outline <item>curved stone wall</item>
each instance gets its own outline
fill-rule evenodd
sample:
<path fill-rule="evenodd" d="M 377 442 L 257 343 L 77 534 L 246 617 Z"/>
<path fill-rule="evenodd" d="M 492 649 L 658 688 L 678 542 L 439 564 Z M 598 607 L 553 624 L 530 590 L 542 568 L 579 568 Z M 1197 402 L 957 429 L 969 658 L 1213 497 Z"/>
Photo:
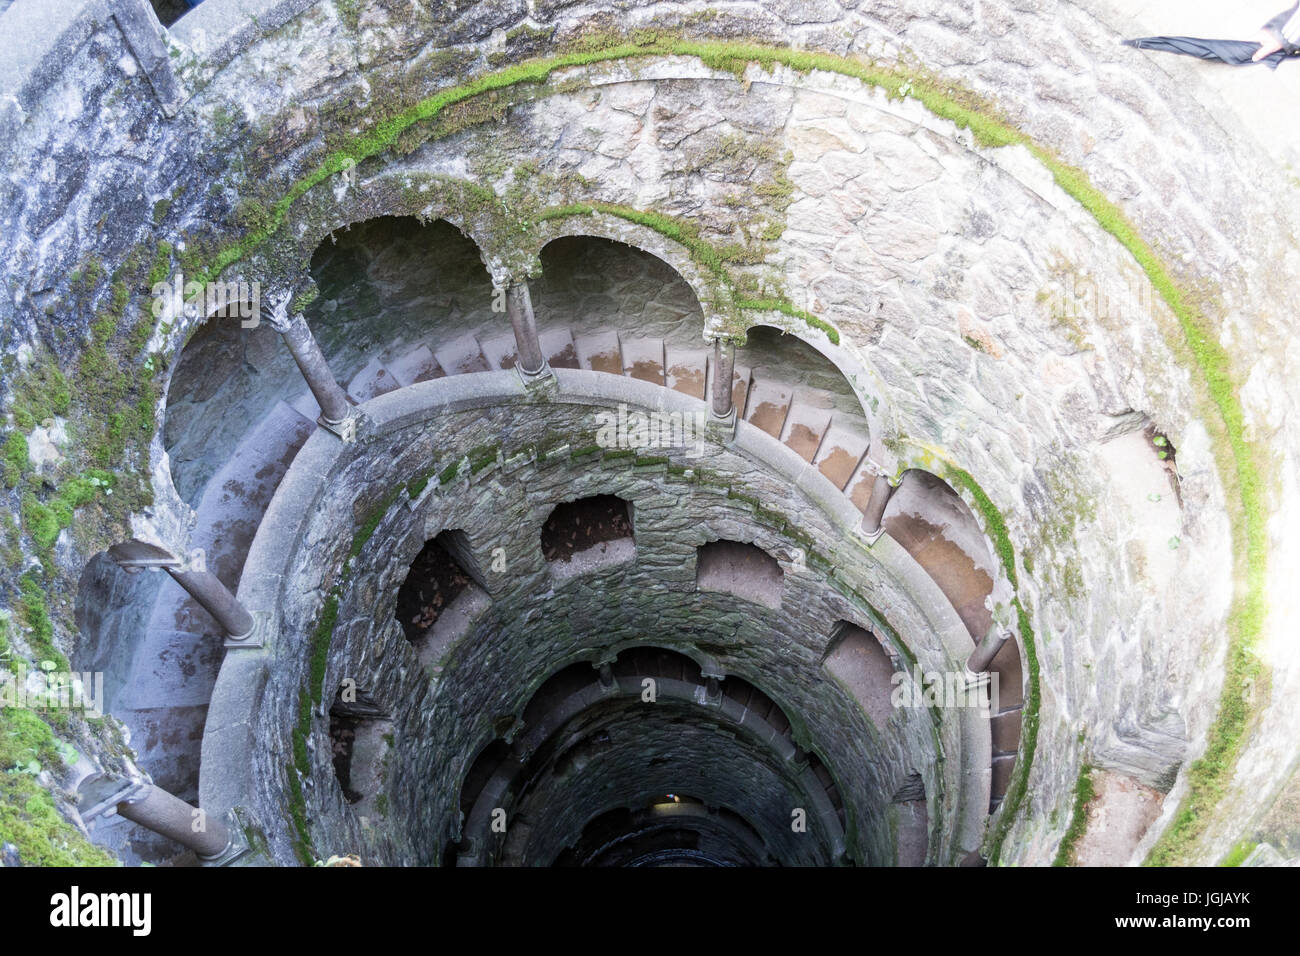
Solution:
<path fill-rule="evenodd" d="M 656 638 L 656 643 L 706 653 L 719 671 L 765 685 L 801 720 L 794 739 L 834 767 L 851 821 L 849 854 L 862 862 L 894 858 L 882 797 L 896 791 L 907 774 L 922 773 L 936 802 L 930 817 L 945 820 L 940 860 L 976 850 L 988 797 L 988 724 L 972 711 L 940 726 L 944 776 L 935 776 L 930 721 L 924 709 L 900 709 L 887 731 L 870 729 L 856 702 L 826 680 L 819 663 L 837 621 L 848 619 L 885 632 L 929 671 L 959 669 L 971 643 L 942 594 L 901 549 L 880 543 L 869 551 L 852 537 L 856 514 L 825 480 L 773 439 L 742 423 L 734 449 L 711 446 L 705 458 L 611 456 L 581 442 L 596 437 L 595 410 L 623 401 L 638 407 L 691 407 L 693 401 L 631 379 L 560 369 L 558 394 L 543 406 L 532 404 L 511 372 L 433 380 L 376 398 L 362 408 L 375 429 L 356 446 L 341 445 L 321 432 L 307 441 L 266 515 L 241 581 L 239 598 L 267 621 L 268 647 L 229 653 L 215 690 L 205 739 L 201 795 L 205 805 L 256 807 L 278 859 L 289 860 L 292 831 L 281 830 L 294 732 L 302 728 L 311 842 L 319 848 L 373 839 L 349 811 L 334 782 L 318 719 L 301 726 L 300 700 L 317 701 L 314 688 L 333 688 L 349 676 L 388 710 L 397 729 L 389 805 L 395 821 L 381 833 L 447 834 L 448 807 L 472 758 L 558 666 Z M 419 663 L 391 613 L 405 568 L 425 541 L 449 526 L 464 531 L 483 569 L 500 548 L 507 570 L 486 579 L 492 607 L 472 620 L 432 673 Z M 540 554 L 537 534 L 556 500 L 613 492 L 634 505 L 636 560 L 561 582 Z M 787 560 L 782 609 L 771 613 L 744 600 L 695 591 L 694 548 L 715 536 L 753 541 L 775 556 L 806 549 L 807 568 L 835 569 L 835 584 Z M 793 495 L 808 496 L 782 531 L 771 528 L 763 511 Z M 464 475 L 412 497 L 409 485 L 462 459 Z M 394 859 L 436 861 L 445 845 L 407 845 Z M 471 444 L 487 422 L 500 443 L 489 458 Z"/>

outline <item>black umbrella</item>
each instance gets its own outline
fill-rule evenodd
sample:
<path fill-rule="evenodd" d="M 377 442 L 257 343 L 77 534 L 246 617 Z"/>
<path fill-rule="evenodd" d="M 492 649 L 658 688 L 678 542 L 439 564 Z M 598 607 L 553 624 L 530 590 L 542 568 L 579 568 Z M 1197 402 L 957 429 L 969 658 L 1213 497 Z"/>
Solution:
<path fill-rule="evenodd" d="M 1232 65 L 1251 65 L 1253 56 L 1260 48 L 1259 42 L 1209 39 L 1177 36 L 1157 36 L 1122 41 L 1124 45 L 1140 49 L 1161 51 L 1197 57 L 1206 60 L 1223 62 Z M 1259 61 L 1274 69 L 1290 55 L 1283 51 L 1278 51 Z"/>

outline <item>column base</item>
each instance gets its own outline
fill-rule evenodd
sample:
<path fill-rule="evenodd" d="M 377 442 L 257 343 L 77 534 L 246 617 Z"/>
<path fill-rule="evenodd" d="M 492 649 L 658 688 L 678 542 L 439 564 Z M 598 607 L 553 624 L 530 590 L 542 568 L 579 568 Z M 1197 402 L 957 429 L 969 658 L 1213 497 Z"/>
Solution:
<path fill-rule="evenodd" d="M 875 545 L 886 532 L 882 524 L 877 527 L 875 531 L 867 531 L 864 525 L 862 529 L 862 533 L 868 546 Z"/>
<path fill-rule="evenodd" d="M 333 421 L 326 418 L 322 415 L 318 417 L 316 421 L 319 426 L 340 438 L 345 443 L 356 442 L 361 416 L 353 411 L 340 421 Z"/>
<path fill-rule="evenodd" d="M 270 619 L 269 613 L 264 611 L 251 612 L 254 619 L 254 624 L 247 634 L 239 636 L 227 635 L 224 640 L 223 645 L 225 649 L 238 648 L 261 648 L 265 646 L 267 633 L 269 629 Z"/>
<path fill-rule="evenodd" d="M 709 436 L 723 444 L 729 443 L 734 437 L 738 418 L 736 409 L 733 405 L 727 416 L 718 416 L 710 405 L 707 428 Z"/>
<path fill-rule="evenodd" d="M 539 369 L 530 372 L 522 368 L 517 362 L 514 368 L 526 390 L 532 392 L 549 390 L 556 384 L 556 378 L 552 369 L 548 363 L 544 363 Z"/>
<path fill-rule="evenodd" d="M 225 849 L 220 853 L 210 857 L 196 854 L 203 867 L 220 867 L 229 865 L 250 853 L 252 849 L 245 834 L 245 823 L 238 808 L 233 808 L 225 813 L 222 818 L 230 834 L 230 840 Z"/>

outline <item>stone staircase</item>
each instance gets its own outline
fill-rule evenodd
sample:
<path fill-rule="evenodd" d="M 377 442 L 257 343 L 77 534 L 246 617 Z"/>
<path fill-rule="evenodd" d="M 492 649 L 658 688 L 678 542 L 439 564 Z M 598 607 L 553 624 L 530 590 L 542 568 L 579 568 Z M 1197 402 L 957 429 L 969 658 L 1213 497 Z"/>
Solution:
<path fill-rule="evenodd" d="M 738 350 L 733 375 L 733 402 L 740 417 L 785 444 L 845 493 L 860 511 L 865 510 L 874 476 L 865 460 L 869 441 L 865 421 L 834 409 L 831 394 L 782 380 L 744 365 L 744 350 Z M 710 350 L 681 348 L 659 339 L 611 330 L 575 335 L 567 328 L 551 328 L 538 332 L 542 350 L 552 367 L 590 370 L 627 376 L 656 384 L 707 402 L 715 369 Z M 374 357 L 346 384 L 347 393 L 358 403 L 403 386 L 442 376 L 513 368 L 517 360 L 515 337 L 508 332 L 490 335 L 465 334 L 432 350 L 423 344 L 386 362 Z M 317 411 L 309 393 L 293 403 L 295 408 L 313 418 Z"/>
<path fill-rule="evenodd" d="M 167 580 L 159 592 L 149 622 L 149 631 L 116 711 L 134 728 L 133 742 L 143 767 L 163 786 L 182 797 L 194 798 L 197 785 L 200 747 L 209 696 L 222 658 L 222 635 L 204 611 L 175 584 Z M 208 566 L 232 591 L 237 589 L 247 551 L 278 484 L 316 424 L 319 408 L 310 391 L 280 402 L 247 432 L 230 459 L 206 486 L 197 504 L 193 546 L 203 549 Z M 731 390 L 738 416 L 786 445 L 828 479 L 862 511 L 866 506 L 875 476 L 865 460 L 869 442 L 865 420 L 834 409 L 832 394 L 774 377 L 768 371 L 747 365 L 744 349 L 738 349 Z M 590 370 L 638 378 L 708 402 L 716 369 L 711 350 L 682 348 L 659 339 L 610 330 L 574 335 L 569 328 L 549 328 L 539 332 L 542 349 L 552 367 Z M 491 334 L 466 334 L 437 345 L 420 344 L 390 356 L 373 356 L 345 385 L 349 397 L 358 404 L 401 387 L 444 376 L 513 368 L 518 357 L 513 333 L 494 330 Z"/>
<path fill-rule="evenodd" d="M 197 800 L 199 753 L 208 703 L 222 661 L 224 635 L 208 613 L 173 581 L 165 580 L 159 590 L 126 683 L 114 703 L 114 712 L 133 729 L 132 743 L 141 764 L 159 785 L 186 800 Z M 245 436 L 225 464 L 208 483 L 195 507 L 196 523 L 191 536 L 193 548 L 202 550 L 205 566 L 233 591 L 237 588 L 246 555 L 271 498 L 300 447 L 316 427 L 315 420 L 284 402 L 279 402 Z"/>

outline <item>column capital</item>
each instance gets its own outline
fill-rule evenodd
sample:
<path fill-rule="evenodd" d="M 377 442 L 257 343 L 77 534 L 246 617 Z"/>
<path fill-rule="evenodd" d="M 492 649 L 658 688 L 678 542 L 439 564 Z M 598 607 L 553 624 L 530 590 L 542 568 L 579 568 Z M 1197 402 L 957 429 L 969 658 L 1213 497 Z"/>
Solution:
<path fill-rule="evenodd" d="M 261 297 L 259 305 L 259 319 L 269 325 L 278 333 L 282 335 L 288 332 L 293 320 L 289 309 L 293 296 L 291 291 L 281 291 L 267 294 Z"/>

